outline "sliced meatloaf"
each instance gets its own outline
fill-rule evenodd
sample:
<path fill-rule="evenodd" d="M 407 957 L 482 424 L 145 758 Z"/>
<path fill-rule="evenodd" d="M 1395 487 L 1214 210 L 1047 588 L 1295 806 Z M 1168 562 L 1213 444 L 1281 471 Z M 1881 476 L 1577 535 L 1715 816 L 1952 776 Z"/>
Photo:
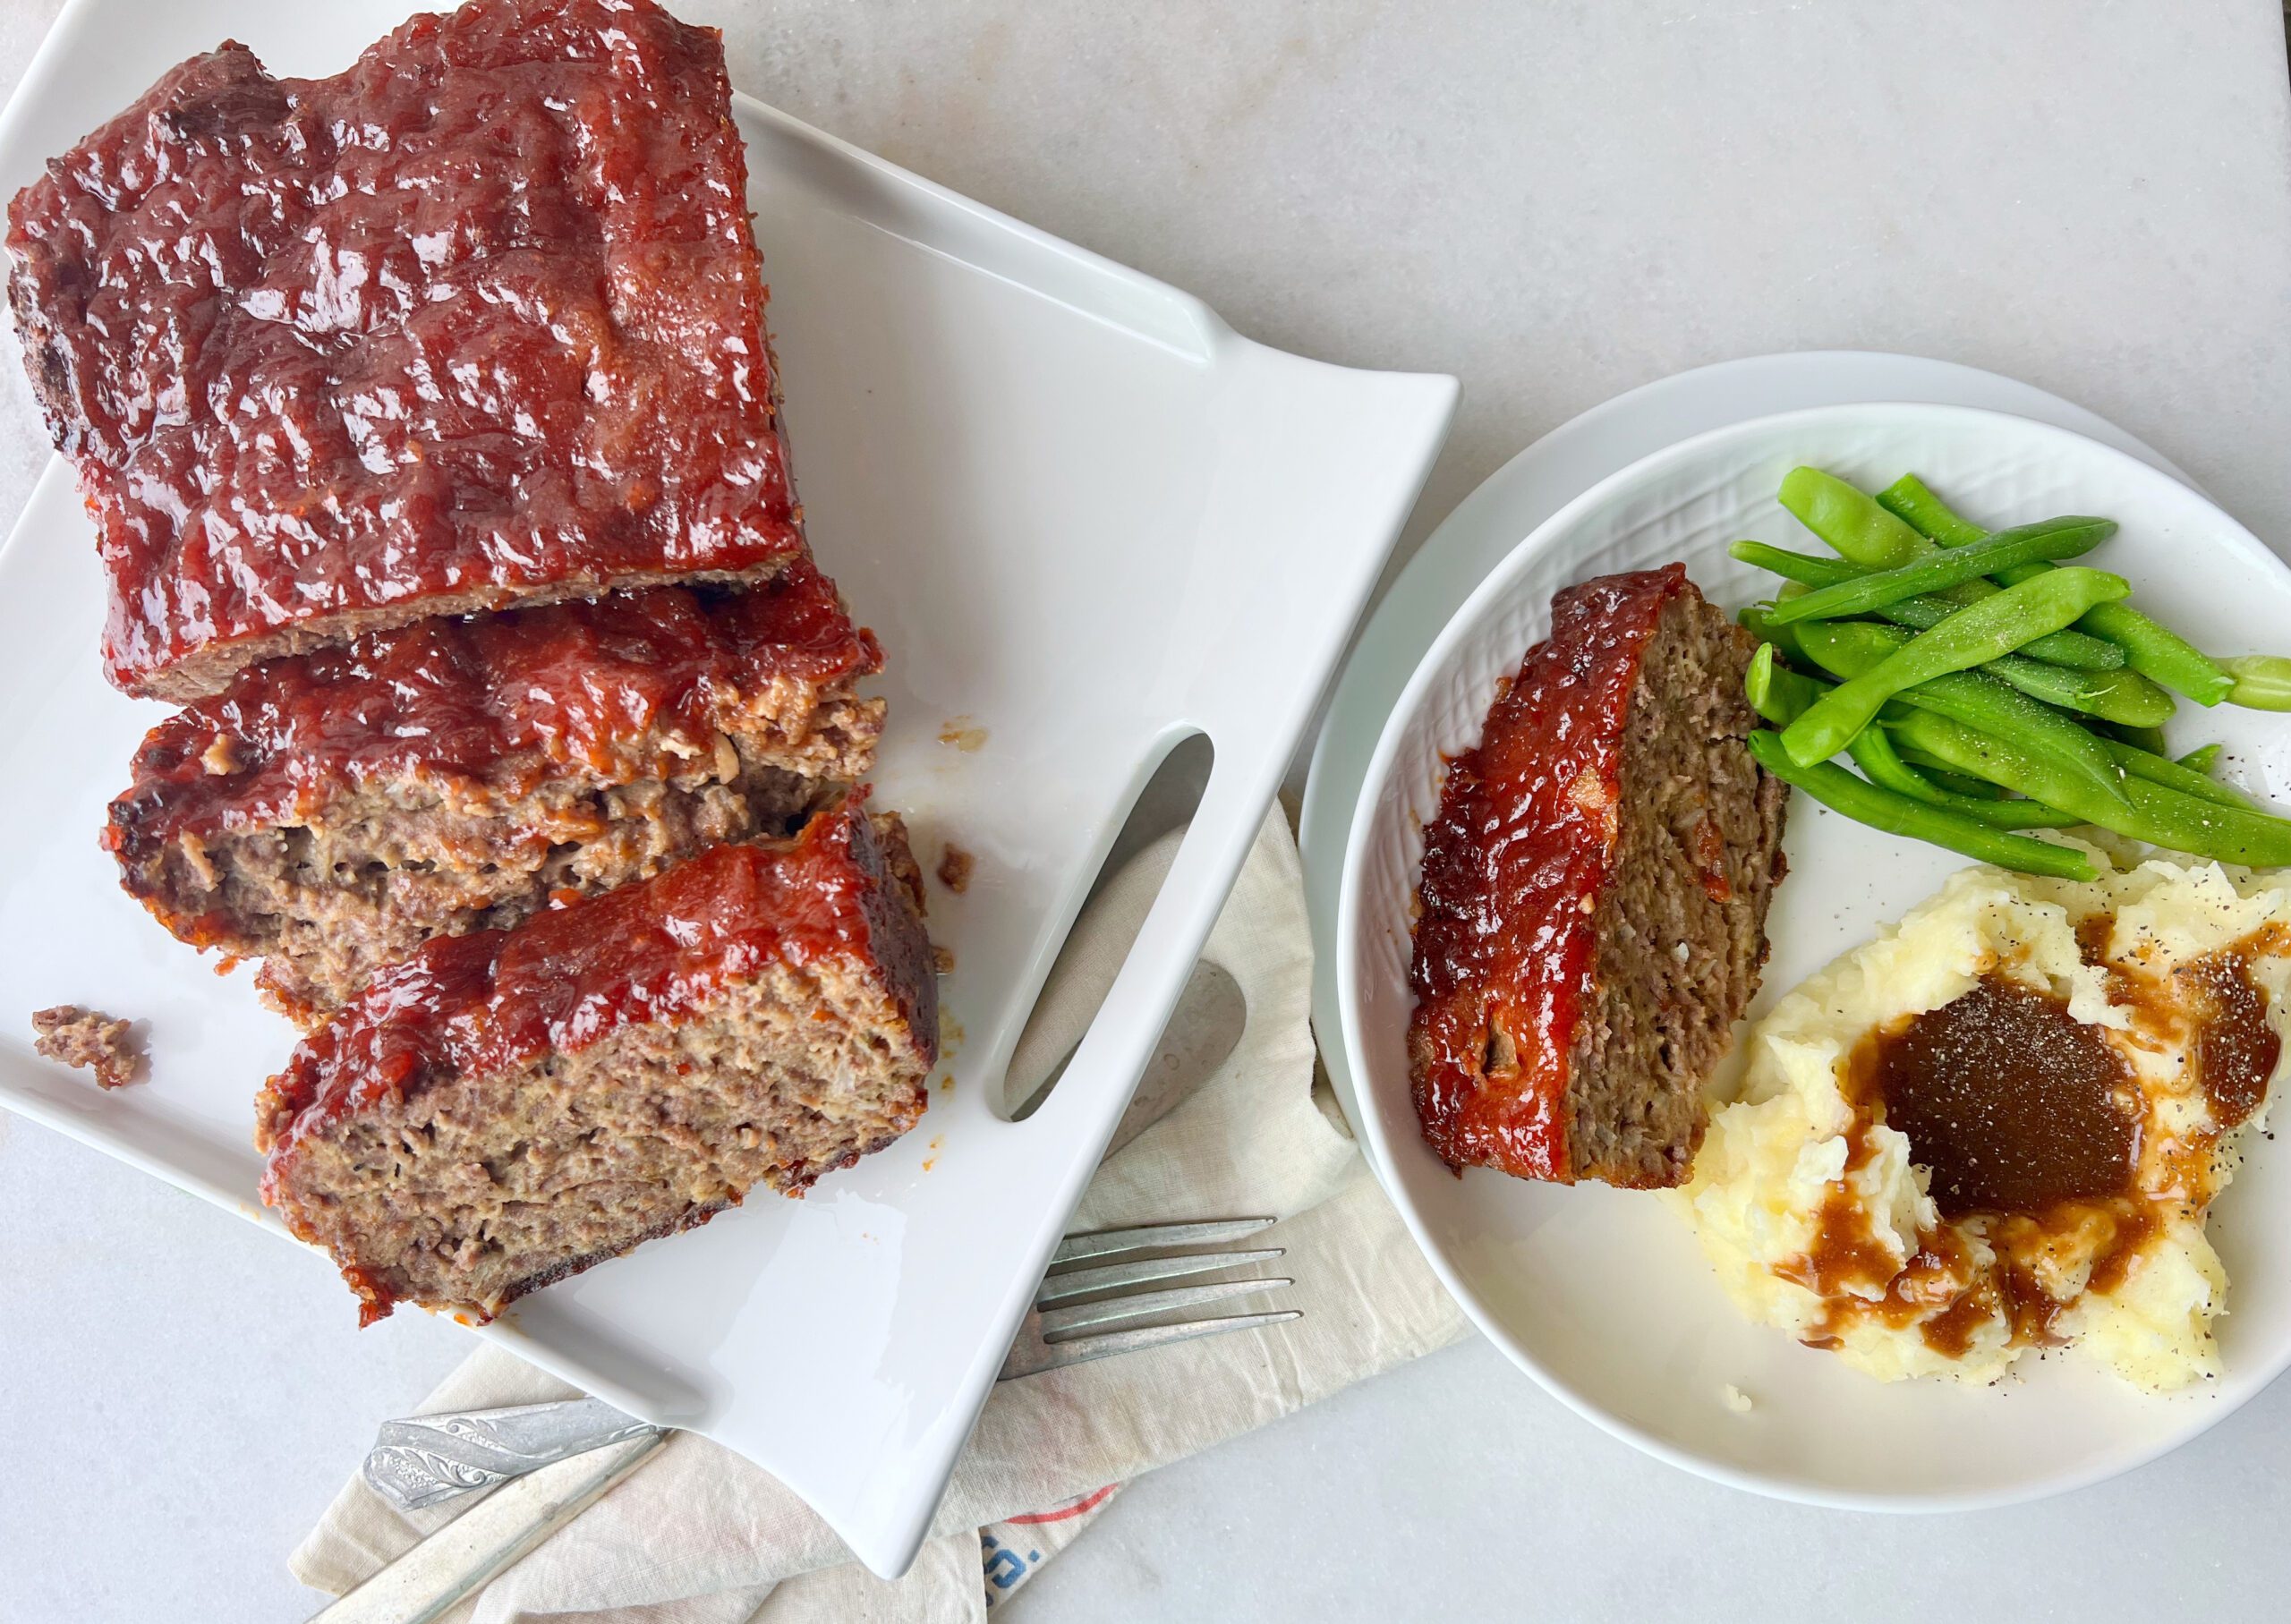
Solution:
<path fill-rule="evenodd" d="M 1489 713 L 1479 744 L 1452 763 L 1426 844 L 1411 974 L 1417 1001 L 1410 1033 L 1414 1096 L 1427 1142 L 1450 1166 L 1487 1165 L 1524 1178 L 1663 1187 L 1686 1178 L 1708 1118 L 1702 1086 L 1756 989 L 1766 954 L 1764 915 L 1784 867 L 1780 846 L 1787 787 L 1759 769 L 1742 741 L 1755 722 L 1742 687 L 1754 642 L 1672 566 L 1586 582 L 1556 595 L 1551 638 L 1532 649 Z"/>
<path fill-rule="evenodd" d="M 766 577 L 805 550 L 776 405 L 743 153 L 717 33 L 681 23 L 648 0 L 471 0 L 448 14 L 413 17 L 331 79 L 275 79 L 237 43 L 187 61 L 49 166 L 9 208 L 10 291 L 30 372 L 56 446 L 74 463 L 110 582 L 104 654 L 111 679 L 130 692 L 181 701 L 215 693 L 244 664 L 420 618 L 676 580 Z"/>
<path fill-rule="evenodd" d="M 791 1194 L 895 1140 L 921 1117 L 937 1046 L 936 987 L 903 832 L 892 819 L 873 826 L 855 798 L 814 818 L 794 841 L 718 846 L 643 883 L 544 913 L 516 930 L 432 940 L 307 1038 L 259 1101 L 257 1143 L 268 1158 L 261 1192 L 295 1235 L 331 1251 L 370 1322 L 404 1300 L 484 1321 L 514 1297 L 711 1216 L 759 1186 Z"/>
<path fill-rule="evenodd" d="M 132 786 L 112 803 L 105 836 L 128 889 L 184 942 L 265 959 L 260 984 L 278 1006 L 299 1017 L 340 1004 L 374 972 L 432 936 L 514 925 L 559 896 L 605 892 L 720 841 L 780 834 L 867 771 L 883 709 L 854 687 L 881 663 L 873 635 L 852 625 L 830 582 L 805 562 L 751 590 L 667 588 L 371 633 L 345 646 L 266 662 L 151 731 L 135 758 Z"/>

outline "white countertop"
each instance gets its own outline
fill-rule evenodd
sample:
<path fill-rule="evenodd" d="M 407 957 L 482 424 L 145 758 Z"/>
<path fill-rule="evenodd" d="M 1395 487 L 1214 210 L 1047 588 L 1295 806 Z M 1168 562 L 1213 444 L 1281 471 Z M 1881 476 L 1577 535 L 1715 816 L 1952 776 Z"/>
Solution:
<path fill-rule="evenodd" d="M 2278 549 L 2291 550 L 2291 106 L 2277 0 L 1560 0 L 1231 6 L 1208 0 L 1120 9 L 1070 3 L 683 0 L 681 12 L 727 27 L 735 81 L 770 102 L 1015 215 L 1200 293 L 1249 336 L 1333 360 L 1459 373 L 1465 404 L 1403 548 L 1520 445 L 1600 399 L 1673 370 L 1737 355 L 1811 346 L 1903 349 L 2013 373 L 2109 415 L 2177 462 Z M 2291 1389 L 2281 1385 L 2178 1454 L 2108 1486 L 2015 1511 L 1919 1520 L 1809 1511 L 1716 1488 L 1648 1460 L 1577 1419 L 1477 1341 L 1141 1482 L 1009 1605 L 1020 1619 L 1330 1618 L 1440 1611 L 1553 1618 L 1803 1618 L 2281 1616 Z M 456 1328 L 409 1314 L 358 1333 L 338 1280 L 249 1225 L 31 1125 L 0 1115 L 0 1620 L 296 1620 L 316 1605 L 282 1563 L 385 1416 L 404 1412 L 466 1348 Z M 47 451 L 14 361 L 0 368 L 0 514 L 18 511 Z M 0 81 L 12 84 L 57 0 L 0 0 Z"/>

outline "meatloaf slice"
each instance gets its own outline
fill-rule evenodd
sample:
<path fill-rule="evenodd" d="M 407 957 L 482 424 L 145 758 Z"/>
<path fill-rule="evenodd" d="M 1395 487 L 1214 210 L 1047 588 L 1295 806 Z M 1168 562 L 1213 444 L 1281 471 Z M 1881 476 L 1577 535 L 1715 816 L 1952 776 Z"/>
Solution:
<path fill-rule="evenodd" d="M 1686 1178 L 1708 1118 L 1702 1087 L 1757 987 L 1767 948 L 1762 922 L 1784 866 L 1780 846 L 1787 787 L 1759 769 L 1742 741 L 1755 721 L 1742 692 L 1753 640 L 1707 601 L 1677 565 L 1585 582 L 1556 595 L 1551 639 L 1532 648 L 1488 715 L 1480 744 L 1452 763 L 1427 840 L 1410 978 L 1418 999 L 1410 1033 L 1414 1096 L 1427 1143 L 1453 1168 L 1484 1164 L 1527 1178 L 1664 1187 Z"/>
<path fill-rule="evenodd" d="M 331 79 L 275 79 L 237 43 L 185 62 L 49 166 L 9 208 L 10 292 L 31 379 L 55 444 L 74 463 L 109 580 L 106 667 L 128 692 L 182 701 L 217 692 L 243 665 L 421 618 L 682 579 L 762 579 L 804 551 L 766 345 L 764 293 L 720 38 L 642 0 L 473 0 L 447 14 L 413 17 Z"/>
<path fill-rule="evenodd" d="M 517 930 L 432 940 L 305 1040 L 259 1101 L 257 1144 L 268 1157 L 261 1192 L 295 1235 L 331 1251 L 370 1322 L 405 1300 L 485 1321 L 513 1298 L 735 1205 L 757 1185 L 799 1195 L 822 1175 L 893 1142 L 921 1117 L 938 1041 L 931 949 L 901 872 L 914 873 L 897 821 L 871 825 L 856 795 L 787 842 L 720 846 L 641 884 L 544 913 Z"/>
<path fill-rule="evenodd" d="M 266 960 L 260 983 L 276 1003 L 297 1017 L 340 1004 L 374 972 L 432 936 L 516 924 L 559 894 L 594 894 L 645 876 L 716 841 L 780 834 L 866 772 L 881 725 L 882 701 L 859 697 L 854 684 L 881 663 L 873 637 L 851 624 L 830 582 L 805 562 L 754 590 L 667 588 L 370 633 L 345 646 L 266 662 L 148 734 L 104 835 L 128 889 L 182 940 Z"/>

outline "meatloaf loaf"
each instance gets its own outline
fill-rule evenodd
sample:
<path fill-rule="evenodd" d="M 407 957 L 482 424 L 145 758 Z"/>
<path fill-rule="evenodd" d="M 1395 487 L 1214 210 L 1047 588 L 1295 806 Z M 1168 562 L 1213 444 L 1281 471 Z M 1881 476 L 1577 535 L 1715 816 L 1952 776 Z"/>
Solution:
<path fill-rule="evenodd" d="M 1417 1001 L 1410 1033 L 1414 1097 L 1427 1142 L 1452 1168 L 1484 1164 L 1527 1178 L 1663 1187 L 1686 1178 L 1708 1118 L 1701 1087 L 1757 987 L 1767 948 L 1762 923 L 1784 865 L 1780 847 L 1787 787 L 1759 769 L 1742 741 L 1755 722 L 1742 687 L 1754 642 L 1707 601 L 1677 565 L 1585 582 L 1556 595 L 1551 638 L 1532 649 L 1489 714 L 1479 744 L 1452 763 L 1426 846 L 1411 976 Z"/>
<path fill-rule="evenodd" d="M 866 772 L 881 725 L 882 702 L 856 695 L 855 682 L 881 666 L 874 639 L 849 621 L 830 581 L 805 562 L 749 591 L 669 587 L 368 633 L 347 645 L 266 662 L 150 731 L 103 835 L 129 890 L 182 940 L 266 960 L 260 982 L 276 1004 L 299 1017 L 340 1004 L 375 971 L 435 935 L 513 925 L 563 894 L 594 894 L 645 876 L 716 841 L 780 834 Z"/>
<path fill-rule="evenodd" d="M 912 861 L 895 820 L 872 826 L 856 797 L 813 819 L 793 842 L 720 846 L 648 881 L 544 913 L 517 930 L 432 940 L 307 1038 L 259 1101 L 257 1144 L 268 1155 L 261 1193 L 296 1236 L 330 1250 L 371 1322 L 405 1300 L 484 1321 L 514 1297 L 714 1215 L 759 1185 L 791 1194 L 897 1139 L 920 1118 L 937 1049 L 936 996 Z"/>
<path fill-rule="evenodd" d="M 110 582 L 104 655 L 111 679 L 130 692 L 178 700 L 217 693 L 243 665 L 422 617 L 686 578 L 763 578 L 805 550 L 777 412 L 745 168 L 719 38 L 641 0 L 471 0 L 448 15 L 414 17 L 332 79 L 275 79 L 237 43 L 182 64 L 17 195 L 9 209 L 10 291 L 31 378 L 56 446 L 74 463 Z"/>

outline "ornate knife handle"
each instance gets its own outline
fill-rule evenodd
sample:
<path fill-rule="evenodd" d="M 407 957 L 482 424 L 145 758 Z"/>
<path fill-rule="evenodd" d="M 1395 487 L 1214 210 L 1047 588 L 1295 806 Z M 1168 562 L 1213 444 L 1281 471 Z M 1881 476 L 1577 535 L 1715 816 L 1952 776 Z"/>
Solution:
<path fill-rule="evenodd" d="M 481 1410 L 444 1413 L 384 1423 L 361 1471 L 367 1483 L 397 1509 L 407 1512 L 484 1489 L 541 1467 L 617 1441 L 664 1431 L 594 1399 L 582 1399 Z"/>

